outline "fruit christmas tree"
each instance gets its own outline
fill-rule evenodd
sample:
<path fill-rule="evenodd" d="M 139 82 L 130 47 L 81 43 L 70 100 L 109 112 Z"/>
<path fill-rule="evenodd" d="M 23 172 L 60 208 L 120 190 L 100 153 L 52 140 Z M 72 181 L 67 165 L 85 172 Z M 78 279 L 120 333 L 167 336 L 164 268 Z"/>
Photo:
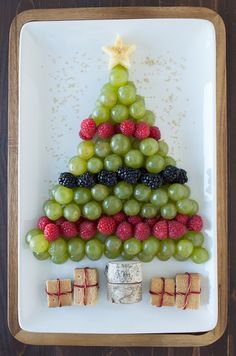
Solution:
<path fill-rule="evenodd" d="M 160 129 L 155 125 L 155 114 L 145 108 L 144 97 L 137 95 L 135 84 L 128 79 L 129 57 L 135 49 L 134 45 L 126 45 L 118 35 L 114 46 L 102 48 L 110 57 L 110 71 L 109 82 L 103 86 L 95 109 L 90 117 L 82 120 L 79 135 L 82 140 L 78 145 L 77 155 L 71 158 L 68 165 L 68 172 L 60 173 L 59 182 L 52 188 L 51 197 L 43 204 L 44 216 L 40 217 L 36 228 L 29 231 L 25 237 L 36 259 L 43 260 L 49 258 L 55 263 L 63 263 L 69 258 L 74 261 L 80 261 L 86 256 L 93 261 L 101 258 L 103 254 L 111 259 L 121 256 L 125 259 L 137 258 L 146 263 L 156 258 L 165 261 L 172 257 L 181 261 L 191 258 L 194 263 L 202 263 L 208 260 L 208 252 L 202 245 L 204 241 L 202 230 L 202 219 L 198 214 L 198 203 L 190 198 L 190 189 L 187 185 L 187 174 L 185 170 L 176 167 L 176 161 L 168 155 L 168 145 L 161 137 Z"/>

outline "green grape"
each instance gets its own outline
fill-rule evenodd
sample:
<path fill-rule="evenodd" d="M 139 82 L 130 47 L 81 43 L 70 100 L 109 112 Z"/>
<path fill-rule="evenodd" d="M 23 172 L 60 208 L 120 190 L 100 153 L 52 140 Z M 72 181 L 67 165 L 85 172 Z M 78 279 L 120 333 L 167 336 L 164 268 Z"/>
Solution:
<path fill-rule="evenodd" d="M 85 160 L 88 160 L 94 156 L 95 152 L 94 142 L 92 141 L 84 141 L 80 142 L 77 148 L 78 156 Z"/>
<path fill-rule="evenodd" d="M 151 156 L 146 159 L 146 169 L 151 173 L 158 173 L 164 168 L 164 164 L 165 164 L 164 158 L 157 154 Z"/>
<path fill-rule="evenodd" d="M 134 190 L 134 198 L 139 201 L 142 202 L 148 202 L 150 200 L 151 194 L 151 189 L 145 185 L 143 184 L 137 184 Z"/>
<path fill-rule="evenodd" d="M 142 102 L 142 103 L 145 107 L 145 100 L 144 96 L 138 95 L 136 95 L 136 102 Z"/>
<path fill-rule="evenodd" d="M 127 85 L 120 87 L 118 91 L 118 98 L 121 104 L 128 105 L 128 106 L 135 102 L 136 98 L 136 88 L 132 85 L 128 85 L 127 83 Z"/>
<path fill-rule="evenodd" d="M 129 81 L 128 80 L 127 85 L 131 86 L 136 89 L 136 87 L 133 81 Z"/>
<path fill-rule="evenodd" d="M 102 212 L 102 211 L 101 207 L 99 203 L 95 201 L 91 201 L 87 203 L 83 206 L 83 216 L 90 220 L 96 220 L 101 216 Z"/>
<path fill-rule="evenodd" d="M 152 111 L 148 110 L 146 110 L 146 112 L 144 116 L 143 116 L 141 120 L 144 122 L 146 122 L 149 126 L 153 126 L 155 123 L 155 115 Z"/>
<path fill-rule="evenodd" d="M 152 193 L 150 201 L 153 205 L 157 206 L 158 208 L 166 204 L 167 204 L 168 200 L 168 195 L 164 189 L 159 188 L 155 190 Z"/>
<path fill-rule="evenodd" d="M 65 206 L 63 210 L 63 214 L 66 220 L 73 222 L 77 221 L 80 217 L 81 216 L 81 212 L 79 207 L 78 205 L 74 203 L 70 203 Z"/>
<path fill-rule="evenodd" d="M 116 185 L 114 189 L 114 193 L 117 197 L 118 198 L 123 200 L 124 199 L 129 199 L 133 192 L 133 188 L 131 184 L 123 181 L 121 181 Z"/>
<path fill-rule="evenodd" d="M 67 245 L 66 241 L 62 238 L 58 238 L 57 240 L 50 242 L 50 245 L 48 251 L 51 256 L 55 255 L 56 256 L 62 256 L 66 254 L 67 252 Z"/>
<path fill-rule="evenodd" d="M 190 214 L 193 215 L 197 214 L 199 209 L 199 207 L 198 203 L 194 200 L 192 200 L 192 209 Z"/>
<path fill-rule="evenodd" d="M 86 188 L 78 187 L 74 192 L 74 200 L 77 204 L 82 205 L 83 205 L 90 201 L 91 199 L 92 198 L 90 189 Z"/>
<path fill-rule="evenodd" d="M 151 156 L 157 153 L 158 149 L 159 148 L 158 143 L 155 139 L 151 138 L 146 138 L 140 142 L 140 151 L 146 156 Z"/>
<path fill-rule="evenodd" d="M 205 263 L 209 258 L 209 254 L 207 250 L 205 248 L 201 247 L 195 247 L 193 250 L 191 257 L 191 258 L 193 262 L 198 264 Z"/>
<path fill-rule="evenodd" d="M 168 147 L 167 143 L 165 141 L 161 140 L 162 141 L 158 141 L 159 146 L 158 153 L 159 155 L 164 157 L 167 156 L 169 148 Z"/>
<path fill-rule="evenodd" d="M 152 254 L 147 254 L 143 251 L 142 251 L 137 255 L 139 256 L 137 256 L 140 261 L 145 262 L 145 263 L 150 262 L 154 259 L 154 255 Z"/>
<path fill-rule="evenodd" d="M 108 237 L 107 238 L 105 242 L 105 249 L 110 252 L 120 252 L 122 245 L 122 241 L 116 236 L 112 235 Z"/>
<path fill-rule="evenodd" d="M 134 149 L 138 149 L 139 150 L 140 149 L 139 145 L 140 147 L 140 140 L 133 137 L 130 137 L 130 139 L 132 143 L 132 148 Z"/>
<path fill-rule="evenodd" d="M 70 259 L 74 261 L 79 261 L 83 259 L 85 255 L 85 241 L 77 237 L 68 241 L 67 246 L 68 252 L 70 256 Z"/>
<path fill-rule="evenodd" d="M 128 79 L 128 73 L 127 69 L 120 65 L 117 65 L 111 70 L 109 80 L 111 84 L 115 87 L 119 87 L 123 86 L 127 83 Z"/>
<path fill-rule="evenodd" d="M 87 241 L 85 248 L 85 252 L 87 257 L 91 260 L 96 260 L 100 259 L 103 253 L 103 245 L 100 241 L 96 239 L 92 239 L 92 240 Z"/>
<path fill-rule="evenodd" d="M 100 140 L 96 142 L 95 147 L 95 152 L 98 157 L 103 158 L 107 156 L 111 153 L 111 150 L 110 143 L 104 140 Z"/>
<path fill-rule="evenodd" d="M 110 90 L 106 89 L 107 90 L 103 90 L 99 98 L 100 103 L 105 107 L 110 108 L 111 108 L 116 104 L 117 100 L 117 95 L 115 91 L 114 90 Z"/>
<path fill-rule="evenodd" d="M 160 260 L 165 261 L 167 260 L 174 255 L 176 247 L 175 242 L 172 240 L 168 238 L 164 240 L 163 239 L 160 243 L 160 247 L 159 250 L 157 254 L 157 256 Z"/>
<path fill-rule="evenodd" d="M 204 242 L 204 236 L 201 232 L 189 231 L 184 235 L 184 239 L 185 238 L 192 242 L 193 246 L 196 247 L 200 247 Z"/>
<path fill-rule="evenodd" d="M 109 195 L 103 202 L 103 211 L 108 215 L 113 215 L 119 212 L 122 208 L 122 204 L 121 200 L 116 197 L 117 196 Z"/>
<path fill-rule="evenodd" d="M 198 205 L 194 200 L 190 199 L 183 199 L 178 201 L 177 200 L 176 207 L 178 212 L 182 214 L 193 215 L 194 213 L 195 215 L 198 210 Z"/>
<path fill-rule="evenodd" d="M 73 199 L 74 194 L 72 189 L 65 187 L 61 185 L 59 185 L 55 191 L 54 194 L 54 199 L 55 199 L 57 203 L 62 204 L 66 204 L 70 203 Z"/>
<path fill-rule="evenodd" d="M 160 248 L 160 241 L 156 238 L 154 236 L 150 236 L 147 240 L 142 241 L 142 250 L 145 255 L 156 255 Z"/>
<path fill-rule="evenodd" d="M 77 176 L 82 174 L 86 172 L 87 168 L 87 162 L 83 159 L 77 156 L 75 156 L 71 158 L 69 162 L 69 170 L 72 174 Z"/>
<path fill-rule="evenodd" d="M 32 229 L 29 231 L 28 232 L 25 237 L 26 244 L 27 243 L 29 244 L 32 237 L 35 236 L 42 234 L 42 231 L 40 229 L 34 228 L 36 229 Z"/>
<path fill-rule="evenodd" d="M 172 157 L 168 156 L 166 156 L 165 159 L 165 164 L 164 168 L 169 165 L 176 166 L 176 162 Z"/>
<path fill-rule="evenodd" d="M 161 215 L 164 219 L 168 219 L 168 220 L 172 219 L 176 216 L 177 212 L 175 205 L 171 203 L 166 203 L 168 204 L 163 205 L 160 210 L 161 214 Z"/>
<path fill-rule="evenodd" d="M 129 116 L 129 111 L 127 107 L 125 105 L 121 104 L 116 104 L 111 110 L 111 117 L 116 123 L 120 123 L 127 119 Z"/>
<path fill-rule="evenodd" d="M 187 259 L 185 256 L 185 258 L 180 256 L 180 255 L 176 253 L 172 256 L 178 261 L 184 261 L 188 260 L 188 256 Z"/>
<path fill-rule="evenodd" d="M 134 257 L 134 255 L 130 255 L 128 254 L 124 251 L 122 251 L 121 254 L 122 259 L 125 260 L 132 260 Z"/>
<path fill-rule="evenodd" d="M 107 122 L 110 118 L 110 112 L 108 108 L 104 106 L 100 105 L 96 107 L 92 113 L 92 117 L 96 123 L 96 125 L 98 125 L 104 122 Z"/>
<path fill-rule="evenodd" d="M 104 161 L 104 166 L 106 170 L 115 172 L 119 169 L 118 168 L 122 166 L 122 159 L 119 155 L 115 154 L 111 154 L 106 157 Z"/>
<path fill-rule="evenodd" d="M 55 192 L 60 185 L 61 184 L 57 184 L 53 186 L 51 190 L 51 195 L 54 200 L 54 198 Z M 44 203 L 44 207 L 46 205 L 47 201 Z"/>
<path fill-rule="evenodd" d="M 121 250 L 115 251 L 110 251 L 105 249 L 104 251 L 104 255 L 108 258 L 110 259 L 114 259 L 120 256 L 121 252 Z"/>
<path fill-rule="evenodd" d="M 42 232 L 40 234 L 32 236 L 29 243 L 31 250 L 36 253 L 43 253 L 47 251 L 49 247 L 49 243 L 45 238 Z"/>
<path fill-rule="evenodd" d="M 95 186 L 91 188 L 91 191 L 93 199 L 97 201 L 103 201 L 110 193 L 110 189 L 106 186 L 102 184 L 96 184 Z"/>
<path fill-rule="evenodd" d="M 130 239 L 125 241 L 124 244 L 124 251 L 129 255 L 135 256 L 136 255 L 141 251 L 142 245 L 140 241 L 135 239 L 136 238 L 130 238 Z"/>
<path fill-rule="evenodd" d="M 68 259 L 68 257 L 69 257 L 67 253 L 66 253 L 62 255 L 52 255 L 50 258 L 53 263 L 57 264 L 61 264 L 65 263 Z"/>
<path fill-rule="evenodd" d="M 131 144 L 129 138 L 121 134 L 117 134 L 112 137 L 110 145 L 113 152 L 119 155 L 124 155 L 130 150 L 131 146 Z"/>
<path fill-rule="evenodd" d="M 157 216 L 158 210 L 158 208 L 150 203 L 147 203 L 142 205 L 141 213 L 142 217 L 147 218 L 151 218 Z"/>
<path fill-rule="evenodd" d="M 93 158 L 89 159 L 87 164 L 88 170 L 89 171 L 92 173 L 96 173 L 100 172 L 103 168 L 103 164 L 102 160 L 96 157 L 91 157 Z"/>
<path fill-rule="evenodd" d="M 99 232 L 97 232 L 95 236 L 95 238 L 99 240 L 100 242 L 104 244 L 107 239 L 107 236 L 104 235 Z"/>
<path fill-rule="evenodd" d="M 126 166 L 136 169 L 139 168 L 141 168 L 144 162 L 144 157 L 142 153 L 138 150 L 136 149 L 132 149 L 134 150 L 130 150 L 125 156 L 125 162 Z"/>
<path fill-rule="evenodd" d="M 140 209 L 140 205 L 135 199 L 131 199 L 127 201 L 124 204 L 123 209 L 126 215 L 130 216 L 134 216 L 139 214 Z"/>
<path fill-rule="evenodd" d="M 59 219 L 63 214 L 63 210 L 60 204 L 52 200 L 47 201 L 47 202 L 44 207 L 45 214 L 49 219 L 54 221 Z"/>
<path fill-rule="evenodd" d="M 139 120 L 140 119 L 145 115 L 146 111 L 144 103 L 141 101 L 136 101 L 130 106 L 129 111 L 130 115 L 135 119 Z"/>
<path fill-rule="evenodd" d="M 171 199 L 175 201 L 176 201 L 190 197 L 189 196 L 189 190 L 185 185 L 177 183 L 170 185 L 168 189 L 168 194 Z"/>
<path fill-rule="evenodd" d="M 117 93 L 117 88 L 112 85 L 112 84 L 108 82 L 109 83 L 104 84 L 101 90 L 101 92 L 106 92 L 106 91 L 110 92 L 112 91 L 116 93 Z"/>
<path fill-rule="evenodd" d="M 37 253 L 33 252 L 34 257 L 39 260 L 41 261 L 46 260 L 50 257 L 49 253 L 47 251 L 42 253 Z"/>
<path fill-rule="evenodd" d="M 189 258 L 193 251 L 193 246 L 192 242 L 186 239 L 182 239 L 178 241 L 176 247 L 176 254 L 181 257 L 184 258 Z"/>

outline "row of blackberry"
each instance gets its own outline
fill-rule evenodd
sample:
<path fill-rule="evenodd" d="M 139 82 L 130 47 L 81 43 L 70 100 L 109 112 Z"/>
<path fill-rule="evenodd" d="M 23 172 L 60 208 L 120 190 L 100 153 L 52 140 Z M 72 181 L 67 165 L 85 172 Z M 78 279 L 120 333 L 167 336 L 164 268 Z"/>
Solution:
<path fill-rule="evenodd" d="M 163 185 L 168 184 L 178 183 L 183 184 L 188 181 L 187 174 L 185 170 L 169 165 L 161 172 L 157 174 L 152 173 L 148 173 L 145 169 L 134 169 L 126 167 L 120 167 L 117 172 L 112 172 L 103 170 L 97 174 L 93 174 L 89 172 L 87 172 L 77 177 L 72 174 L 68 172 L 61 173 L 59 180 L 59 184 L 69 188 L 84 187 L 88 188 L 92 188 L 95 184 L 99 183 L 108 186 L 112 186 L 116 185 L 118 181 L 125 181 L 129 183 L 134 184 L 140 182 L 146 185 L 152 189 L 157 189 Z"/>

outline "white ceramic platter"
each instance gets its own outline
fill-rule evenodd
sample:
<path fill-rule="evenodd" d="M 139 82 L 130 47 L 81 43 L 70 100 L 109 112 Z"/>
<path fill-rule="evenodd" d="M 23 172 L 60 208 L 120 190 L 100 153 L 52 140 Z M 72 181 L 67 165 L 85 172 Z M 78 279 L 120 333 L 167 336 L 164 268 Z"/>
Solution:
<path fill-rule="evenodd" d="M 45 22 L 29 22 L 23 26 L 20 38 L 19 86 L 20 90 L 19 111 L 19 259 L 19 304 L 19 322 L 22 329 L 33 332 L 90 333 L 166 333 L 201 332 L 213 329 L 217 321 L 217 298 L 216 193 L 216 164 L 215 93 L 216 89 L 215 76 L 216 67 L 215 40 L 215 32 L 212 23 L 205 20 L 183 19 L 146 19 L 140 20 L 55 21 Z M 66 170 L 68 159 L 75 154 L 78 141 L 78 130 L 82 119 L 90 114 L 93 108 L 101 87 L 108 79 L 107 56 L 100 50 L 103 45 L 112 44 L 118 32 L 129 43 L 135 43 L 137 47 L 130 71 L 130 79 L 134 81 L 140 94 L 145 96 L 147 107 L 157 113 L 157 124 L 160 128 L 164 139 L 168 142 L 171 154 L 175 156 L 179 166 L 187 170 L 193 198 L 198 200 L 205 223 L 206 246 L 210 253 L 210 260 L 202 265 L 196 265 L 191 262 L 178 262 L 173 259 L 166 262 L 156 260 L 143 266 L 143 302 L 132 305 L 113 305 L 106 301 L 104 270 L 106 259 L 95 262 L 85 260 L 79 263 L 69 262 L 63 265 L 55 265 L 49 261 L 40 262 L 35 259 L 24 240 L 25 233 L 35 226 L 38 217 L 42 215 L 42 206 L 48 195 L 53 183 L 57 181 L 60 172 Z M 70 307 L 51 309 L 47 307 L 46 298 L 44 290 L 45 280 L 57 278 L 72 278 L 74 267 L 86 265 L 93 266 L 99 269 L 99 301 L 95 307 Z M 173 276 L 178 272 L 200 272 L 203 278 L 201 307 L 198 311 L 178 310 L 174 308 L 154 308 L 149 303 L 149 283 L 152 276 Z"/>

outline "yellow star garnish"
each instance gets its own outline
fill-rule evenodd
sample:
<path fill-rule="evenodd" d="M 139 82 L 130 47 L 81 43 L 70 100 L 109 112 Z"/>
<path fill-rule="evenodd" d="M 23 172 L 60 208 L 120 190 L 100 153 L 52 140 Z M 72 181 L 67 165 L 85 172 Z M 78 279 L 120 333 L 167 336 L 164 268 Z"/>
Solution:
<path fill-rule="evenodd" d="M 117 35 L 113 46 L 109 47 L 111 46 L 102 47 L 102 49 L 105 53 L 109 55 L 110 58 L 109 63 L 109 67 L 112 68 L 119 64 L 127 68 L 131 67 L 130 66 L 130 55 L 135 51 L 136 47 L 135 45 L 128 45 L 123 42 L 122 38 L 118 35 Z"/>

